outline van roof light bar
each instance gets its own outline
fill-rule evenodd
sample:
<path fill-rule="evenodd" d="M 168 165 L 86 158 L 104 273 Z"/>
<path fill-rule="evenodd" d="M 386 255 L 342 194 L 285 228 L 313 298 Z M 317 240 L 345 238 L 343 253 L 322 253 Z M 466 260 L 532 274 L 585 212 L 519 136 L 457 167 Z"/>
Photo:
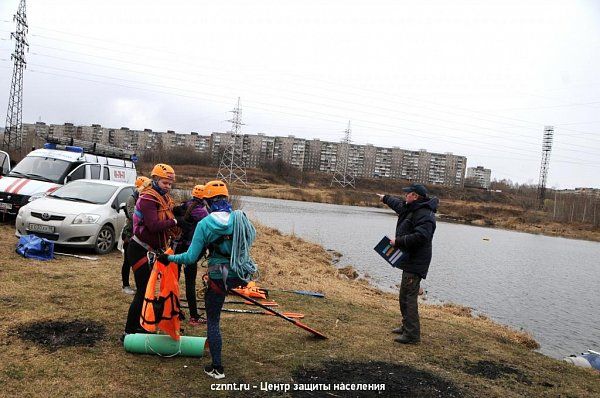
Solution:
<path fill-rule="evenodd" d="M 48 149 L 61 149 L 75 152 L 92 154 L 93 155 L 111 157 L 136 162 L 138 158 L 134 152 L 125 149 L 117 148 L 111 146 L 88 141 L 75 139 L 67 137 L 55 138 L 49 138 L 43 148 Z M 59 148 L 58 145 L 62 146 L 64 148 Z"/>

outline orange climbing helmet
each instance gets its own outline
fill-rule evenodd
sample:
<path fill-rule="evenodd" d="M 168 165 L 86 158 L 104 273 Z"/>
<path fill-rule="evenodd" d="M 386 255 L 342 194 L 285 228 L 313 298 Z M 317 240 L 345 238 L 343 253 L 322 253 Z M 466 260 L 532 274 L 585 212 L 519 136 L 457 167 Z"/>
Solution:
<path fill-rule="evenodd" d="M 213 198 L 219 196 L 224 196 L 229 197 L 228 189 L 226 185 L 223 181 L 219 180 L 213 180 L 205 184 L 204 189 L 204 198 L 209 198 L 207 199 Z"/>
<path fill-rule="evenodd" d="M 154 166 L 151 172 L 151 176 L 153 177 L 157 177 L 167 179 L 174 181 L 175 179 L 175 173 L 173 168 L 167 164 L 159 163 Z"/>
<path fill-rule="evenodd" d="M 151 181 L 148 177 L 142 176 L 140 176 L 136 178 L 135 183 L 135 187 L 139 190 L 143 189 L 151 183 Z"/>
<path fill-rule="evenodd" d="M 205 185 L 195 185 L 192 191 L 192 196 L 195 198 L 199 199 L 203 199 L 204 197 L 204 195 Z"/>

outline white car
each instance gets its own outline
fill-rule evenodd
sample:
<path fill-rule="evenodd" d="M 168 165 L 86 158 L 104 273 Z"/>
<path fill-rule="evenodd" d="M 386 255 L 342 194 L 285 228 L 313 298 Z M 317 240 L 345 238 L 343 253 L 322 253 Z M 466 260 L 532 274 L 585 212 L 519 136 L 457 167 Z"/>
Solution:
<path fill-rule="evenodd" d="M 48 239 L 59 245 L 95 248 L 97 254 L 106 254 L 113 250 L 126 221 L 124 207 L 127 200 L 134 192 L 133 184 L 110 181 L 81 179 L 71 182 L 59 188 L 55 191 L 22 207 L 17 214 L 15 226 L 17 236 L 32 234 Z"/>

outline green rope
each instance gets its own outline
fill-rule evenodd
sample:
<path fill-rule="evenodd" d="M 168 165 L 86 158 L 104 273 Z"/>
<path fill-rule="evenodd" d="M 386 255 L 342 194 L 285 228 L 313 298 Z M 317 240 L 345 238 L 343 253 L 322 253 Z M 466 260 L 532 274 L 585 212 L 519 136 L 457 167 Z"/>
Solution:
<path fill-rule="evenodd" d="M 258 272 L 258 268 L 250 254 L 250 249 L 256 237 L 256 230 L 245 214 L 240 210 L 234 210 L 229 217 L 233 217 L 233 231 L 232 248 L 230 262 L 230 270 L 236 273 L 242 279 L 247 282 L 253 279 Z"/>

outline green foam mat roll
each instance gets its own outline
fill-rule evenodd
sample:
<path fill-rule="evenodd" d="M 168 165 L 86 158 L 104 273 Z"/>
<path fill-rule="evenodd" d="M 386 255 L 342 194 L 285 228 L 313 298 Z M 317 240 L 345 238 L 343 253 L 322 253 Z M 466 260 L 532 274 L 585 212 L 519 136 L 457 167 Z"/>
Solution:
<path fill-rule="evenodd" d="M 174 356 L 178 355 L 182 356 L 199 357 L 203 355 L 206 339 L 205 337 L 189 336 L 181 336 L 179 341 L 173 340 L 170 336 L 166 335 L 150 334 L 136 333 L 126 335 L 124 341 L 124 347 L 127 352 L 142 354 L 153 354 L 161 356 Z"/>

